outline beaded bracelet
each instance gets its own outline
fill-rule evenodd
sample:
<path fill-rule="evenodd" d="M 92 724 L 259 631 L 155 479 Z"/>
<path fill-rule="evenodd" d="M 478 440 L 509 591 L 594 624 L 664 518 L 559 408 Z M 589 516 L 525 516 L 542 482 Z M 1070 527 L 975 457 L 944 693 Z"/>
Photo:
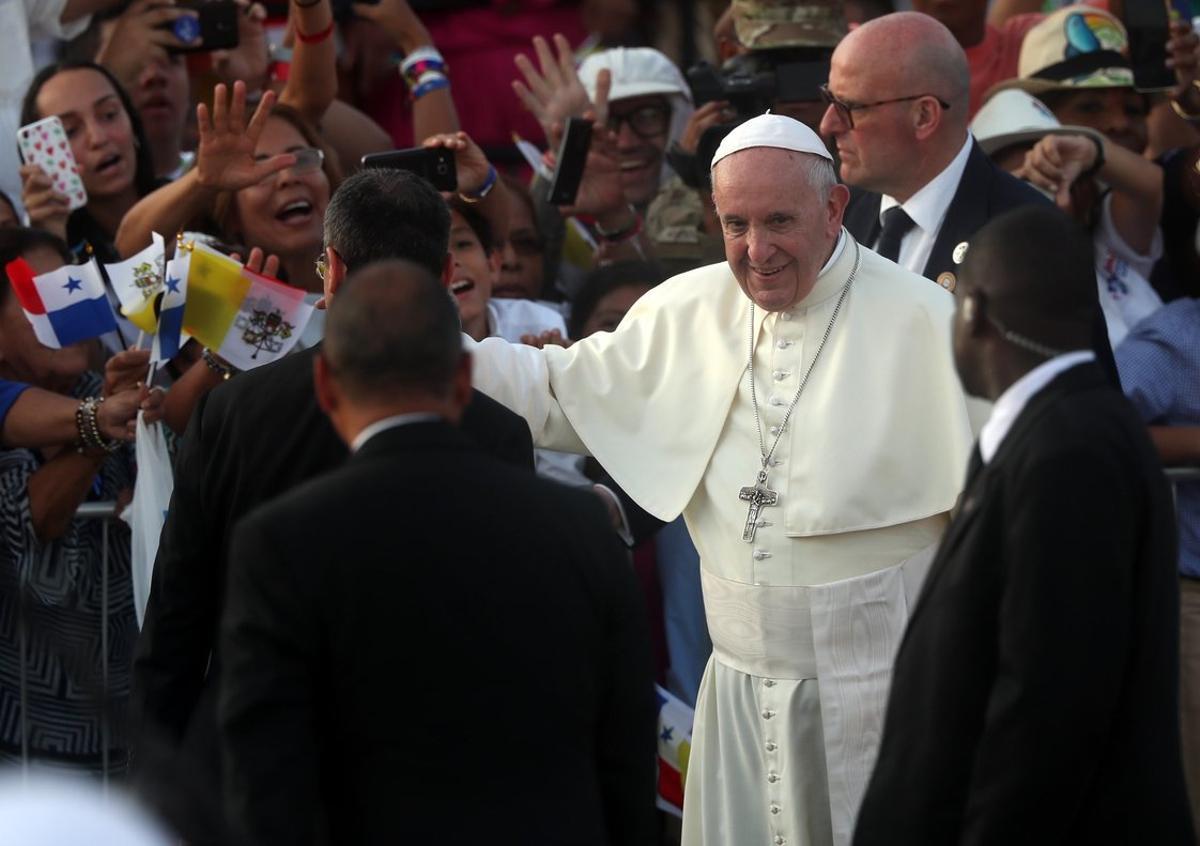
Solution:
<path fill-rule="evenodd" d="M 630 205 L 629 209 L 633 214 L 633 219 L 631 223 L 617 230 L 606 230 L 596 223 L 595 228 L 598 235 L 606 242 L 611 244 L 623 242 L 634 238 L 641 233 L 643 224 L 642 216 Z"/>
<path fill-rule="evenodd" d="M 208 347 L 202 349 L 201 355 L 204 362 L 209 369 L 224 380 L 228 380 L 234 375 L 236 371 L 233 367 L 217 357 Z"/>
<path fill-rule="evenodd" d="M 99 450 L 109 454 L 118 450 L 123 444 L 120 440 L 110 440 L 104 437 L 100 431 L 98 420 L 98 411 L 100 406 L 104 401 L 104 397 L 88 397 L 81 401 L 75 412 L 76 425 L 79 438 L 76 444 L 76 451 L 80 454 L 84 454 L 89 450 Z"/>
<path fill-rule="evenodd" d="M 410 52 L 402 61 L 400 66 L 401 74 L 408 82 L 411 87 L 415 86 L 423 75 L 429 71 L 445 74 L 447 70 L 447 66 L 439 51 L 431 46 L 422 46 Z"/>
<path fill-rule="evenodd" d="M 474 191 L 470 192 L 459 192 L 459 197 L 465 202 L 471 204 L 478 203 L 487 197 L 497 182 L 498 176 L 496 169 L 489 162 L 489 167 L 487 176 L 480 187 Z"/>

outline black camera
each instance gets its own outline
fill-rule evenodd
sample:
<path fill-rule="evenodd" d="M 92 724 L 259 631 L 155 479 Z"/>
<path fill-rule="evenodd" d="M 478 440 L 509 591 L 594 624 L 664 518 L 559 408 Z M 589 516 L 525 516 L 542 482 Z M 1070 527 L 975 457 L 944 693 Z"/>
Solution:
<path fill-rule="evenodd" d="M 690 155 L 674 145 L 667 153 L 668 162 L 686 184 L 701 191 L 710 189 L 709 162 L 723 138 L 741 122 L 770 110 L 778 111 L 780 104 L 820 101 L 819 87 L 828 81 L 831 48 L 786 47 L 752 51 L 732 58 L 719 69 L 704 60 L 689 68 L 686 74 L 696 107 L 711 101 L 728 101 L 735 114 L 733 121 L 709 127 L 700 138 L 695 155 Z"/>

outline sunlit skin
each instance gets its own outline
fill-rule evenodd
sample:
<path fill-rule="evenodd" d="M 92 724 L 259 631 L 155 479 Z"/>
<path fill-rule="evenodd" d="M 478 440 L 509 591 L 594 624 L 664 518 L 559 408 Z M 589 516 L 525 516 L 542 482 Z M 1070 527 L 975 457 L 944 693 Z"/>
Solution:
<path fill-rule="evenodd" d="M 178 168 L 180 147 L 189 104 L 189 80 L 186 63 L 182 55 L 175 54 L 165 57 L 154 58 L 144 66 L 130 95 L 141 119 L 144 132 L 154 152 L 156 173 L 162 177 Z"/>
<path fill-rule="evenodd" d="M 61 119 L 90 201 L 126 198 L 131 206 L 136 200 L 135 176 L 136 170 L 136 153 L 131 122 L 115 90 L 106 78 L 97 71 L 85 68 L 64 71 L 47 80 L 39 92 L 36 100 L 38 112 L 43 116 L 57 115 Z"/>
<path fill-rule="evenodd" d="M 598 331 L 614 331 L 625 315 L 640 298 L 653 287 L 648 283 L 628 283 L 611 291 L 597 302 L 591 314 L 581 328 L 581 337 L 586 337 Z"/>
<path fill-rule="evenodd" d="M 239 191 L 235 195 L 233 229 L 246 247 L 260 247 L 266 254 L 278 255 L 287 271 L 290 283 L 318 292 L 323 289 L 312 268 L 314 258 L 319 254 L 323 243 L 323 216 L 330 197 L 330 183 L 321 168 L 298 174 L 290 166 L 259 183 Z M 278 154 L 295 151 L 310 146 L 303 135 L 285 119 L 273 117 L 266 122 L 255 152 L 255 159 L 266 159 Z"/>
<path fill-rule="evenodd" d="M 449 287 L 458 305 L 463 331 L 479 342 L 488 336 L 487 305 L 491 297 L 494 283 L 499 273 L 500 257 L 496 251 L 488 253 L 463 215 L 452 209 L 449 249 L 453 262 L 453 268 Z"/>
<path fill-rule="evenodd" d="M 839 233 L 850 191 L 840 184 L 833 187 L 827 199 L 821 199 L 807 181 L 801 160 L 806 154 L 773 148 L 757 147 L 736 152 L 720 161 L 713 172 L 713 197 L 722 228 L 727 261 L 742 291 L 759 307 L 771 312 L 786 310 L 803 300 L 814 287 L 819 271 L 831 255 Z"/>
<path fill-rule="evenodd" d="M 0 311 L 0 377 L 10 380 L 23 382 L 60 393 L 69 393 L 79 378 L 88 368 L 91 342 L 83 342 L 60 349 L 48 348 L 39 342 L 15 295 L 9 287 Z M 38 246 L 22 255 L 37 275 L 50 272 L 62 266 L 64 261 L 53 249 Z M 9 284 L 6 277 L 1 283 L 7 288 Z"/>

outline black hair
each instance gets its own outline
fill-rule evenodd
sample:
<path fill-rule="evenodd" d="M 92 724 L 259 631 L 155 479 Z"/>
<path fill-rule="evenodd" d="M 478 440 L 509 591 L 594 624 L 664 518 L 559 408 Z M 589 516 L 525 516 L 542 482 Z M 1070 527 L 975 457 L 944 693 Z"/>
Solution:
<path fill-rule="evenodd" d="M 335 250 L 349 269 L 359 269 L 374 261 L 389 259 L 406 259 L 428 270 L 439 279 L 447 256 L 450 222 L 449 211 L 441 196 L 428 181 L 408 171 L 384 168 L 367 168 L 345 179 L 333 194 L 325 212 L 324 225 L 325 244 Z"/>
<path fill-rule="evenodd" d="M 0 267 L 6 267 L 8 263 L 17 259 L 38 248 L 44 248 L 55 252 L 66 263 L 73 263 L 74 258 L 66 243 L 59 237 L 43 229 L 22 227 L 0 228 Z M 6 301 L 12 285 L 5 273 L 5 284 L 0 287 L 0 305 Z"/>
<path fill-rule="evenodd" d="M 495 240 L 494 231 L 490 223 L 478 209 L 475 205 L 466 202 L 457 197 L 452 197 L 446 201 L 449 208 L 462 216 L 479 241 L 486 253 L 491 254 L 499 246 Z"/>
<path fill-rule="evenodd" d="M 463 352 L 457 308 L 438 278 L 426 268 L 408 261 L 384 260 L 352 272 L 330 306 L 322 350 L 337 382 L 351 399 L 365 401 L 400 395 L 446 396 Z"/>
<path fill-rule="evenodd" d="M 610 293 L 622 287 L 643 284 L 653 287 L 663 281 L 665 274 L 662 268 L 656 262 L 631 260 L 611 263 L 592 270 L 572 301 L 568 329 L 569 338 L 580 339 L 583 327 L 594 312 L 599 302 Z"/>

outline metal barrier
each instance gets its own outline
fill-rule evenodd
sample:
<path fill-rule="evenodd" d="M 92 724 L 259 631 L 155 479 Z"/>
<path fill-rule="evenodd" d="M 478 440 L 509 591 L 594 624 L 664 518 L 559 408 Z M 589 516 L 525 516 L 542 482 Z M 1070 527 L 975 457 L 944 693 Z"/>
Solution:
<path fill-rule="evenodd" d="M 117 502 L 112 501 L 82 503 L 76 510 L 76 519 L 93 520 L 102 520 L 101 535 L 101 623 L 100 628 L 102 661 L 101 674 L 101 700 L 107 705 L 109 693 L 109 559 L 108 545 L 110 521 L 118 518 Z M 24 776 L 28 775 L 30 762 L 29 745 L 27 670 L 27 642 L 28 622 L 25 618 L 25 605 L 28 586 L 23 577 L 19 585 L 21 597 L 18 601 L 18 642 L 20 669 L 20 719 L 22 770 Z M 110 757 L 111 733 L 110 719 L 108 713 L 102 713 L 100 722 L 101 728 L 101 747 L 102 789 L 107 794 L 111 764 Z"/>

